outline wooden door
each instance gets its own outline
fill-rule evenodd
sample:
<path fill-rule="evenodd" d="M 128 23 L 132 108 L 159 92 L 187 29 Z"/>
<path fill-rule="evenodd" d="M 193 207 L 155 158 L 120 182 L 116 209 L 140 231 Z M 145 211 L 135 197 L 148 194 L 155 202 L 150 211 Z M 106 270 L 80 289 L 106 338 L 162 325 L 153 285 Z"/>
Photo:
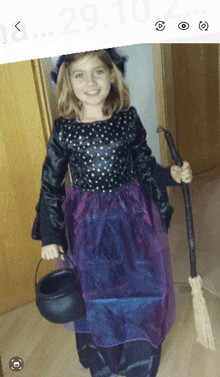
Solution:
<path fill-rule="evenodd" d="M 183 159 L 189 161 L 192 167 L 194 175 L 198 174 L 216 167 L 220 165 L 220 149 L 219 106 L 219 46 L 216 44 L 166 44 L 164 45 L 154 45 L 154 61 L 157 98 L 158 119 L 160 124 L 166 129 L 171 132 L 176 144 L 178 150 Z M 160 135 L 162 160 L 165 165 L 170 162 L 169 152 L 163 134 Z"/>
<path fill-rule="evenodd" d="M 42 164 L 44 159 L 46 150 L 45 143 L 49 133 L 49 123 L 40 80 L 36 79 L 38 65 L 30 61 L 0 65 L 0 170 L 1 181 L 0 188 L 0 211 L 1 215 L 0 236 L 0 314 L 35 299 L 34 282 L 35 271 L 40 258 L 41 242 L 31 240 L 31 231 L 35 213 L 35 208 L 39 195 Z M 54 268 L 54 261 L 43 261 L 39 270 L 39 278 Z"/>

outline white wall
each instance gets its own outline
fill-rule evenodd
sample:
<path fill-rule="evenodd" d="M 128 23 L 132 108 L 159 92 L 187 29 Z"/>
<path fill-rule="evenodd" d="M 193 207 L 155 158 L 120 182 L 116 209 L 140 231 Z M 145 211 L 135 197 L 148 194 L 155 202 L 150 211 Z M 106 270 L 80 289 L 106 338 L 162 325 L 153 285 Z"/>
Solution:
<path fill-rule="evenodd" d="M 156 102 L 155 93 L 155 87 L 153 71 L 153 65 L 152 44 L 137 44 L 139 45 L 127 46 L 118 48 L 118 50 L 122 55 L 128 56 L 126 77 L 126 81 L 130 87 L 131 95 L 131 103 L 136 109 L 147 132 L 147 140 L 148 144 L 151 149 L 153 154 L 160 164 L 159 141 L 159 137 L 156 131 L 158 125 L 157 120 Z"/>
<path fill-rule="evenodd" d="M 156 101 L 155 94 L 155 87 L 153 71 L 153 67 L 152 44 L 136 44 L 138 45 L 118 47 L 118 51 L 122 54 L 128 57 L 126 73 L 126 81 L 129 86 L 131 94 L 131 103 L 136 109 L 147 132 L 147 140 L 148 144 L 151 149 L 153 154 L 160 164 L 159 141 L 159 137 L 156 131 L 158 125 L 157 122 Z M 55 57 L 51 59 L 55 65 L 57 58 Z"/>

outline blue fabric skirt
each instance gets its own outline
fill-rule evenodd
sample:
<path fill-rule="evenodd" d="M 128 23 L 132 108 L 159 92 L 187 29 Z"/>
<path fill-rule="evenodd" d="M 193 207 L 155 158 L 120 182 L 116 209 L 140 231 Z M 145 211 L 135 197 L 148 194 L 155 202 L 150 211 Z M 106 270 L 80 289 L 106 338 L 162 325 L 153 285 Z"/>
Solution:
<path fill-rule="evenodd" d="M 153 201 L 147 185 L 143 188 L 137 178 L 121 188 L 110 193 L 92 193 L 68 186 L 63 207 L 65 218 L 66 232 L 69 248 L 69 256 L 76 266 L 79 275 L 83 296 L 86 306 L 86 318 L 62 325 L 67 329 L 78 334 L 86 333 L 91 335 L 95 345 L 99 347 L 112 347 L 135 341 L 145 341 L 155 348 L 159 347 L 173 325 L 175 318 L 175 301 L 167 231 L 158 207 Z M 56 263 L 57 268 L 73 267 L 66 257 L 66 261 L 57 258 Z"/>
<path fill-rule="evenodd" d="M 175 299 L 169 253 L 168 238 L 167 232 L 158 208 L 152 200 L 149 191 L 147 198 L 143 193 L 137 178 L 119 189 L 110 193 L 90 193 L 71 186 L 67 188 L 66 198 L 63 206 L 69 250 L 68 256 L 72 259 L 77 269 L 87 310 L 86 319 L 63 325 L 68 329 L 76 332 L 91 333 L 97 346 L 108 347 L 139 339 L 148 340 L 155 348 L 159 345 L 169 331 L 174 321 L 175 313 Z M 57 259 L 57 268 L 72 267 L 66 257 L 66 262 Z"/>

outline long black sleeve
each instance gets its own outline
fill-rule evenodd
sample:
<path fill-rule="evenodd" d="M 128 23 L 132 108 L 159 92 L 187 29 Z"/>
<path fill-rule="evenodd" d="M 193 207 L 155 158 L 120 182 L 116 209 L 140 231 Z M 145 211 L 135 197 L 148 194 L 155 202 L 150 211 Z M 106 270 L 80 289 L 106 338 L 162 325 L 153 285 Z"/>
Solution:
<path fill-rule="evenodd" d="M 35 224 L 32 233 L 32 238 L 37 239 L 41 239 L 43 246 L 50 244 L 60 244 L 66 249 L 65 227 L 64 220 L 64 214 L 62 209 L 62 205 L 65 198 L 65 178 L 68 167 L 69 156 L 67 147 L 63 141 L 61 126 L 61 121 L 59 118 L 54 124 L 53 130 L 50 137 L 47 148 L 47 154 L 43 166 L 41 179 L 42 183 L 40 198 L 36 208 L 37 212 L 37 216 L 35 220 Z"/>
<path fill-rule="evenodd" d="M 170 167 L 163 167 L 159 165 L 156 161 L 155 157 L 152 156 L 152 152 L 147 143 L 146 138 L 147 134 L 145 129 L 134 107 L 134 112 L 136 131 L 136 137 L 133 146 L 132 150 L 133 158 L 134 163 L 137 174 L 141 177 L 143 181 L 147 180 L 151 180 L 151 177 L 155 179 L 157 183 L 160 187 L 173 186 L 178 185 L 173 179 L 170 173 Z"/>
<path fill-rule="evenodd" d="M 164 220 L 167 230 L 168 230 L 174 209 L 170 206 L 167 191 L 167 186 L 182 186 L 177 183 L 173 179 L 170 172 L 170 167 L 165 168 L 159 165 L 156 160 L 152 155 L 152 151 L 147 144 L 146 137 L 147 133 L 146 132 L 135 109 L 133 107 L 135 123 L 136 131 L 136 136 L 132 148 L 132 153 L 134 165 L 137 175 L 142 186 L 143 191 L 147 199 L 148 195 L 147 192 L 149 188 L 153 199 L 158 205 L 160 209 L 161 214 Z"/>

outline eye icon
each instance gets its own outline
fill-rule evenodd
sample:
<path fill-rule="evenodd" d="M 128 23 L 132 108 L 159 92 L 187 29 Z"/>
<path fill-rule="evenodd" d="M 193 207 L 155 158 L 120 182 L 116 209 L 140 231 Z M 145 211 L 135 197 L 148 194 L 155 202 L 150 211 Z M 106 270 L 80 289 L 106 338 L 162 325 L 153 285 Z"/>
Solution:
<path fill-rule="evenodd" d="M 180 23 L 179 23 L 178 27 L 182 30 L 186 30 L 191 26 L 186 22 L 182 22 Z"/>

